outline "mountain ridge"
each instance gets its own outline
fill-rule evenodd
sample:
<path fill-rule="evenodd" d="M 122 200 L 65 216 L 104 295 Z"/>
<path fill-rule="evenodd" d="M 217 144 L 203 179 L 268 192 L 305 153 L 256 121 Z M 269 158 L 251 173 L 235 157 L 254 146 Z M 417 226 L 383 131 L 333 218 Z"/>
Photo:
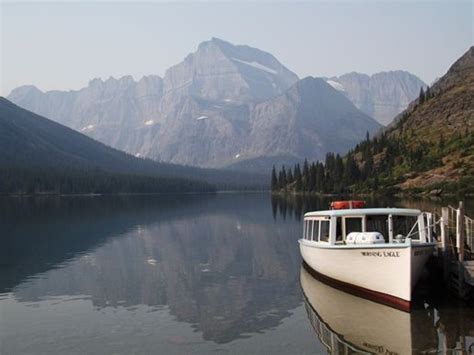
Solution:
<path fill-rule="evenodd" d="M 25 186 L 34 184 L 32 180 L 40 180 L 44 186 L 51 185 L 50 181 L 57 181 L 63 177 L 65 181 L 82 180 L 96 187 L 96 180 L 102 183 L 117 180 L 124 191 L 111 190 L 110 192 L 173 192 L 178 188 L 182 191 L 202 190 L 213 191 L 215 186 L 221 189 L 230 188 L 258 188 L 267 185 L 262 176 L 203 169 L 156 162 L 148 159 L 140 159 L 105 145 L 72 129 L 21 108 L 0 96 L 0 173 L 3 183 L 0 190 L 4 193 L 8 180 L 11 191 L 12 186 L 21 185 L 18 181 L 23 181 Z M 127 184 L 137 187 L 142 184 L 139 190 L 126 191 Z M 94 192 L 89 190 L 80 192 Z"/>
<path fill-rule="evenodd" d="M 342 75 L 338 77 L 327 78 L 326 80 L 336 88 L 342 92 L 362 111 L 370 116 L 375 118 L 380 124 L 387 125 L 417 97 L 421 88 L 428 87 L 423 81 L 413 74 L 407 71 L 401 70 L 391 70 L 375 73 L 370 75 L 353 71 Z"/>
<path fill-rule="evenodd" d="M 210 40 L 200 43 L 196 52 L 188 54 L 183 61 L 167 69 L 164 78 L 164 92 L 165 96 L 171 93 L 185 93 L 211 100 L 220 100 L 245 101 L 257 99 L 266 99 L 281 93 L 298 80 L 298 76 L 286 68 L 271 54 L 253 47 L 242 45 L 235 45 L 214 37 Z M 209 62 L 219 63 L 219 65 L 209 66 Z"/>
<path fill-rule="evenodd" d="M 136 82 L 130 75 L 120 78 L 92 79 L 86 88 L 68 92 L 54 91 L 42 92 L 32 87 L 19 88 L 8 97 L 23 107 L 74 129 L 106 144 L 139 157 L 145 157 L 164 162 L 211 168 L 243 168 L 252 166 L 257 171 L 259 161 L 262 169 L 268 169 L 271 161 L 276 165 L 291 161 L 309 159 L 320 159 L 331 149 L 343 154 L 365 136 L 365 132 L 374 133 L 378 128 L 373 122 L 363 117 L 357 107 L 351 107 L 350 111 L 355 123 L 346 122 L 353 130 L 334 131 L 333 121 L 341 121 L 341 108 L 332 108 L 325 117 L 326 125 L 314 115 L 308 115 L 303 121 L 294 119 L 307 104 L 301 103 L 299 108 L 290 102 L 290 96 L 285 96 L 301 80 L 269 53 L 246 45 L 235 45 L 216 38 L 200 43 L 195 52 L 186 56 L 183 61 L 168 69 L 163 78 L 156 76 L 145 76 Z M 287 119 L 297 125 L 291 128 L 283 117 L 273 121 L 262 112 L 273 111 L 276 116 L 293 105 Z M 302 101 L 314 100 L 319 102 L 320 107 L 312 106 L 315 111 L 328 109 L 327 104 L 318 99 L 318 91 Z M 320 95 L 347 96 L 340 90 L 329 91 L 319 86 Z M 292 131 L 284 138 L 283 126 Z M 274 140 L 265 130 L 273 132 L 278 139 Z M 339 99 L 332 98 L 326 101 L 336 103 Z M 299 128 L 303 123 L 304 129 Z"/>

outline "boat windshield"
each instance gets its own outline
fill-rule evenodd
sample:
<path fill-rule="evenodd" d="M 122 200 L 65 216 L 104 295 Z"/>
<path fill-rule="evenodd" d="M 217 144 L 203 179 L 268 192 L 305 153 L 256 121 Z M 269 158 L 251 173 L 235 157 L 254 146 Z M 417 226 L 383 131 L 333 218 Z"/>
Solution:
<path fill-rule="evenodd" d="M 417 216 L 399 216 L 393 215 L 393 232 L 394 236 L 401 235 L 406 238 L 411 232 L 410 238 L 414 240 L 420 239 L 419 230 L 416 228 L 412 231 L 413 226 L 417 223 Z"/>
<path fill-rule="evenodd" d="M 384 238 L 386 243 L 387 242 L 388 242 L 389 231 L 388 226 L 388 215 L 368 215 L 366 218 L 366 231 L 369 232 L 379 232 Z"/>

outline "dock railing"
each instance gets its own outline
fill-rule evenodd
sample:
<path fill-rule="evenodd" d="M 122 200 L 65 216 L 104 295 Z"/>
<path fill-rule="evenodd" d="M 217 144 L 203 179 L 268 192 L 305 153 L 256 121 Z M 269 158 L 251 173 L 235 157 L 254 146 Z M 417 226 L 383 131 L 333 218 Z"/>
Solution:
<path fill-rule="evenodd" d="M 453 208 L 455 207 L 449 205 L 447 208 L 449 212 L 448 213 L 448 220 L 447 224 L 448 232 L 451 235 L 455 237 L 455 243 L 456 249 L 458 256 L 459 261 L 464 261 L 465 255 L 467 253 L 471 254 L 474 250 L 474 220 L 466 215 L 465 216 L 464 209 L 464 205 L 461 201 L 458 208 Z"/>
<path fill-rule="evenodd" d="M 464 202 L 459 202 L 458 208 L 451 206 L 441 208 L 441 215 L 439 218 L 440 237 L 438 241 L 438 256 L 442 266 L 444 275 L 445 283 L 452 286 L 461 297 L 467 297 L 467 295 L 474 284 L 474 271 L 473 267 L 474 263 L 474 220 L 464 214 Z"/>

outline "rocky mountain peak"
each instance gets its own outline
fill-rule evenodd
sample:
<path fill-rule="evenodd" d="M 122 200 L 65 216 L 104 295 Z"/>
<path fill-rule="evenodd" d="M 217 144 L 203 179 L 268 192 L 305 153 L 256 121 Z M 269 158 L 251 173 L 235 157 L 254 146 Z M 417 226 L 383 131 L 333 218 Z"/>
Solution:
<path fill-rule="evenodd" d="M 408 72 L 400 70 L 390 71 L 377 73 L 370 75 L 354 72 L 348 73 L 337 77 L 333 77 L 326 80 L 330 85 L 342 92 L 362 111 L 374 118 L 380 123 L 387 126 L 398 114 L 408 107 L 409 103 L 415 99 L 418 95 L 421 87 L 426 87 L 426 84 L 414 75 Z"/>
<path fill-rule="evenodd" d="M 125 89 L 136 84 L 134 79 L 131 75 L 127 75 L 119 78 L 115 78 L 111 75 L 108 79 L 104 80 L 100 78 L 95 78 L 89 81 L 88 88 L 93 89 L 105 90 L 118 89 Z"/>
<path fill-rule="evenodd" d="M 268 53 L 252 47 L 240 45 L 235 45 L 217 38 L 212 38 L 211 40 L 201 43 L 198 47 L 197 51 L 187 56 L 184 61 L 167 70 L 164 80 L 164 94 L 188 94 L 210 100 L 229 101 L 235 101 L 239 102 L 266 99 L 281 94 L 299 79 L 296 75 L 281 64 L 275 57 Z"/>
<path fill-rule="evenodd" d="M 43 94 L 43 92 L 35 86 L 33 85 L 23 85 L 12 90 L 10 94 L 7 96 L 9 97 L 13 100 L 24 97 L 29 96 L 31 96 Z"/>
<path fill-rule="evenodd" d="M 293 85 L 292 89 L 296 90 L 301 93 L 308 92 L 315 92 L 319 90 L 334 90 L 334 88 L 324 80 L 323 79 L 310 76 L 309 76 L 300 80 L 294 85 Z"/>
<path fill-rule="evenodd" d="M 461 57 L 453 64 L 449 70 L 450 71 L 452 72 L 457 71 L 470 71 L 473 69 L 474 65 L 474 46 L 471 46 L 465 54 Z"/>
<path fill-rule="evenodd" d="M 340 111 L 350 112 L 356 112 L 360 113 L 351 101 L 339 90 L 321 78 L 317 78 L 309 76 L 299 81 L 288 90 L 288 94 L 300 101 L 304 102 L 305 109 L 310 110 L 315 110 L 320 111 L 321 109 L 326 107 L 337 106 Z M 371 122 L 370 125 L 374 127 L 378 127 L 374 120 L 369 118 L 368 116 L 362 115 Z"/>
<path fill-rule="evenodd" d="M 460 82 L 466 81 L 466 79 L 472 79 L 472 73 L 474 70 L 474 46 L 471 46 L 466 53 L 457 60 L 449 69 L 445 76 L 436 81 L 433 85 L 433 90 L 445 89 L 450 86 L 456 85 Z"/>

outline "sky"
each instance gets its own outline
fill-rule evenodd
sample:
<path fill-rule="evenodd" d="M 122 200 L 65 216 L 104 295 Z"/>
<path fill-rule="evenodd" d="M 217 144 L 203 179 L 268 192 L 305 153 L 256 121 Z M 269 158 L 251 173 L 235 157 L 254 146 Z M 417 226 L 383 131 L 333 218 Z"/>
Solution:
<path fill-rule="evenodd" d="M 428 84 L 445 73 L 451 64 L 472 46 L 474 41 L 474 1 L 345 1 L 233 1 L 117 2 L 107 1 L 17 2 L 1 0 L 0 95 L 5 96 L 15 87 L 32 84 L 43 90 L 75 90 L 87 85 L 91 79 L 131 75 L 137 80 L 146 75 L 155 74 L 163 76 L 167 68 L 181 61 L 187 54 L 195 51 L 200 42 L 216 37 L 238 44 L 245 44 L 270 52 L 282 63 L 299 76 L 335 76 L 354 71 L 370 74 L 390 70 L 406 70 L 418 76 Z"/>

